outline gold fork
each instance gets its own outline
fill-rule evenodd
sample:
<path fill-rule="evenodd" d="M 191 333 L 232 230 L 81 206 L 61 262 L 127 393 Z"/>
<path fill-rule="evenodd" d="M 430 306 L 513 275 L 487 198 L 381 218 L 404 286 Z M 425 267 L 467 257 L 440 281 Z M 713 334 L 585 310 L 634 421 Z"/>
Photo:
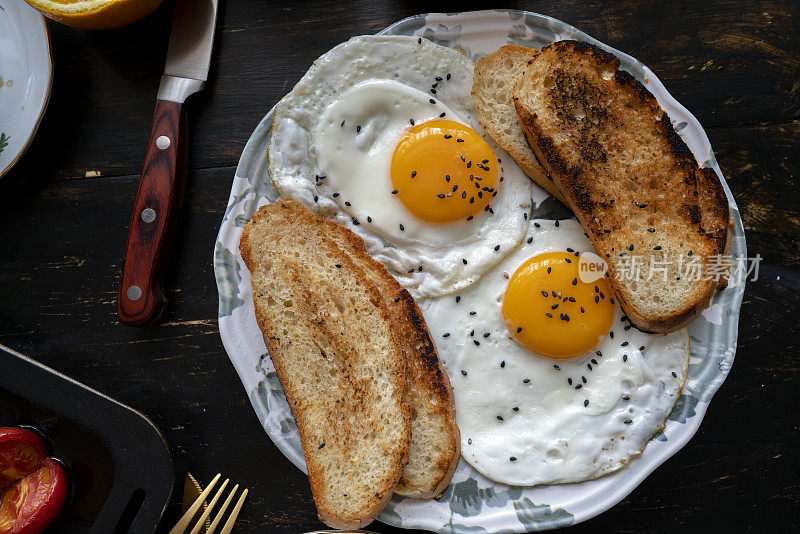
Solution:
<path fill-rule="evenodd" d="M 169 534 L 185 534 L 193 518 L 206 499 L 217 482 L 221 478 L 221 474 L 217 474 L 190 507 Z M 229 479 L 226 478 L 189 534 L 199 534 L 212 510 L 228 485 Z M 249 490 L 244 489 L 230 515 L 219 534 L 230 534 Z M 226 498 L 220 510 L 215 517 L 205 534 L 213 534 L 237 491 L 239 487 L 237 483 Z"/>

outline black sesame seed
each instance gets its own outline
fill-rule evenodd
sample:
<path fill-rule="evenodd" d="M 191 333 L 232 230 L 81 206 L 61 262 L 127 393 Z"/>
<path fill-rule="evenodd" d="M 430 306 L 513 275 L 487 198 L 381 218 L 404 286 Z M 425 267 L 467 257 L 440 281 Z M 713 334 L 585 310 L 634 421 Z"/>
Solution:
<path fill-rule="evenodd" d="M 341 268 L 342 267 L 341 264 L 335 264 L 336 269 L 337 268 Z"/>
<path fill-rule="evenodd" d="M 505 361 L 503 361 L 505 360 L 501 361 L 500 366 L 502 368 L 506 367 L 505 366 Z"/>
<path fill-rule="evenodd" d="M 356 129 L 356 130 L 358 134 L 361 130 L 361 126 L 359 124 Z"/>
<path fill-rule="evenodd" d="M 340 193 L 337 192 L 332 194 L 333 197 L 336 198 L 340 196 Z"/>
<path fill-rule="evenodd" d="M 624 347 L 629 345 L 629 342 L 627 341 L 625 341 L 621 343 L 621 346 Z"/>
<path fill-rule="evenodd" d="M 443 337 L 446 338 L 450 336 L 451 334 L 448 332 L 447 332 L 443 334 Z"/>
<path fill-rule="evenodd" d="M 540 224 L 535 222 L 534 224 L 535 228 L 540 228 Z"/>
<path fill-rule="evenodd" d="M 584 375 L 583 377 L 582 375 L 581 380 L 582 378 L 582 383 L 585 383 L 583 384 L 587 383 L 587 381 Z"/>
<path fill-rule="evenodd" d="M 625 401 L 629 401 L 630 400 L 630 396 L 626 395 L 621 398 Z"/>
<path fill-rule="evenodd" d="M 553 310 L 557 309 L 559 305 L 558 303 L 551 306 L 552 311 Z"/>
<path fill-rule="evenodd" d="M 422 40 L 421 38 L 418 38 L 418 44 L 421 44 Z"/>
<path fill-rule="evenodd" d="M 372 218 L 369 216 L 367 216 L 367 221 L 371 223 L 372 222 Z"/>
<path fill-rule="evenodd" d="M 432 98 L 430 100 L 429 98 L 429 102 L 432 104 L 434 104 L 437 102 Z"/>
<path fill-rule="evenodd" d="M 554 225 L 555 227 L 559 227 L 560 225 L 559 221 L 557 220 L 556 220 Z"/>
<path fill-rule="evenodd" d="M 614 332 L 612 331 L 610 331 L 609 334 L 612 339 L 614 338 Z"/>
<path fill-rule="evenodd" d="M 582 307 L 580 307 L 580 309 L 581 313 L 585 313 L 585 309 Z"/>
<path fill-rule="evenodd" d="M 410 123 L 413 127 L 415 124 L 414 119 L 410 119 Z"/>
<path fill-rule="evenodd" d="M 519 407 L 516 407 L 516 406 L 511 409 L 516 412 L 518 412 L 519 411 Z"/>
<path fill-rule="evenodd" d="M 568 378 L 568 384 L 571 385 L 573 384 L 572 378 Z"/>
<path fill-rule="evenodd" d="M 673 371 L 671 374 L 672 374 L 673 378 L 677 378 L 677 376 L 676 372 Z"/>
<path fill-rule="evenodd" d="M 318 449 L 321 449 L 325 447 L 325 443 L 324 442 L 322 443 L 318 446 Z"/>
<path fill-rule="evenodd" d="M 347 206 L 351 206 L 351 203 L 349 201 L 345 201 L 345 205 Z"/>
<path fill-rule="evenodd" d="M 443 78 L 439 76 L 438 76 L 436 77 L 435 78 L 435 79 L 437 82 L 442 81 Z"/>
<path fill-rule="evenodd" d="M 645 350 L 645 346 L 640 346 L 639 349 L 640 351 L 644 351 Z"/>
<path fill-rule="evenodd" d="M 467 376 L 467 372 L 465 370 L 461 370 L 461 374 L 464 376 Z"/>
<path fill-rule="evenodd" d="M 533 239 L 533 237 L 529 237 L 527 240 L 527 244 L 528 244 L 532 243 Z"/>
<path fill-rule="evenodd" d="M 528 382 L 529 384 L 530 380 L 529 378 L 525 378 L 524 380 L 523 378 L 523 383 L 527 384 Z"/>
<path fill-rule="evenodd" d="M 488 338 L 490 335 L 490 333 L 488 332 L 484 333 L 483 336 L 484 338 Z"/>
<path fill-rule="evenodd" d="M 315 203 L 318 202 L 318 196 L 315 195 L 314 197 L 314 201 Z"/>
<path fill-rule="evenodd" d="M 548 274 L 552 273 L 551 272 L 551 268 L 552 267 L 548 266 L 547 271 Z"/>
<path fill-rule="evenodd" d="M 498 420 L 503 421 L 503 417 L 500 415 L 498 415 L 496 416 Z"/>
<path fill-rule="evenodd" d="M 560 370 L 560 366 L 556 364 L 553 365 L 553 366 L 556 370 Z"/>
<path fill-rule="evenodd" d="M 450 134 L 444 134 L 444 138 L 447 139 L 448 139 L 452 138 L 452 135 Z"/>
<path fill-rule="evenodd" d="M 572 283 L 572 285 L 577 285 L 577 278 L 573 278 Z"/>
<path fill-rule="evenodd" d="M 495 253 L 496 252 L 499 251 L 500 247 L 500 245 L 496 245 L 494 248 Z"/>
<path fill-rule="evenodd" d="M 468 264 L 466 263 L 468 263 L 466 259 L 462 259 L 463 264 L 466 265 Z"/>
<path fill-rule="evenodd" d="M 460 143 L 460 142 L 464 142 L 464 140 L 460 138 L 457 138 L 456 141 Z"/>
<path fill-rule="evenodd" d="M 556 299 L 557 295 L 555 291 L 551 291 L 551 294 L 554 299 L 555 297 Z"/>
<path fill-rule="evenodd" d="M 512 456 L 508 459 L 512 462 L 516 461 L 517 459 L 516 457 Z"/>
<path fill-rule="evenodd" d="M 418 271 L 421 272 L 423 271 L 423 266 L 421 265 L 418 267 Z"/>
<path fill-rule="evenodd" d="M 471 311 L 470 310 L 469 315 L 472 316 L 476 315 L 476 311 Z"/>
<path fill-rule="evenodd" d="M 394 300 L 395 304 L 396 303 L 400 301 L 400 297 L 396 297 Z"/>
<path fill-rule="evenodd" d="M 583 384 L 577 384 L 575 387 L 576 391 L 578 389 L 581 389 Z"/>
<path fill-rule="evenodd" d="M 473 342 L 476 346 L 480 346 L 480 342 L 476 340 L 473 340 Z"/>
<path fill-rule="evenodd" d="M 411 172 L 411 176 L 412 178 L 416 177 L 417 173 L 417 171 L 415 170 Z"/>
<path fill-rule="evenodd" d="M 654 228 L 651 227 L 647 229 L 648 232 L 653 233 L 656 231 L 655 228 Z"/>
<path fill-rule="evenodd" d="M 553 317 L 551 313 L 546 313 L 545 315 L 549 318 L 552 318 Z"/>
<path fill-rule="evenodd" d="M 455 299 L 456 303 L 459 303 L 461 299 L 461 296 L 456 296 Z"/>
<path fill-rule="evenodd" d="M 568 297 L 568 299 L 566 299 L 570 302 L 574 302 L 572 303 L 576 302 L 576 299 L 574 297 Z"/>
<path fill-rule="evenodd" d="M 593 370 L 591 363 L 589 363 L 588 365 L 587 363 L 587 367 L 589 370 Z"/>
<path fill-rule="evenodd" d="M 623 354 L 623 358 L 622 356 L 623 362 L 627 362 L 628 358 L 628 355 L 627 354 Z"/>
<path fill-rule="evenodd" d="M 398 190 L 397 189 L 393 189 L 391 193 L 395 195 L 398 194 Z"/>
<path fill-rule="evenodd" d="M 599 296 L 595 295 L 594 299 L 595 301 L 595 303 L 599 303 Z"/>
<path fill-rule="evenodd" d="M 630 244 L 628 248 L 629 251 L 633 251 L 634 249 L 634 245 L 632 244 Z"/>
<path fill-rule="evenodd" d="M 445 198 L 445 194 L 440 193 L 436 195 L 438 196 L 437 197 L 441 199 Z"/>
<path fill-rule="evenodd" d="M 404 231 L 404 226 L 401 224 L 399 224 L 399 229 L 402 231 Z"/>
<path fill-rule="evenodd" d="M 626 419 L 624 422 L 624 424 L 632 424 L 632 420 L 630 419 Z"/>
<path fill-rule="evenodd" d="M 596 355 L 599 357 L 602 357 L 603 356 L 601 351 L 596 351 Z"/>
<path fill-rule="evenodd" d="M 657 251 L 662 249 L 662 247 L 660 246 L 659 246 L 652 247 L 654 248 L 652 249 Z"/>
<path fill-rule="evenodd" d="M 565 261 L 568 263 L 572 263 L 572 260 L 568 258 L 565 258 Z"/>
<path fill-rule="evenodd" d="M 472 215 L 471 215 L 467 217 L 467 221 L 469 221 L 473 220 L 474 216 Z"/>
<path fill-rule="evenodd" d="M 345 120 L 343 120 L 340 125 L 342 128 L 345 124 Z"/>
<path fill-rule="evenodd" d="M 469 336 L 472 337 L 474 336 L 474 329 L 470 331 Z"/>
<path fill-rule="evenodd" d="M 587 399 L 585 400 L 584 401 L 584 407 L 587 407 L 589 403 L 589 400 Z"/>
<path fill-rule="evenodd" d="M 522 331 L 522 327 L 518 327 L 516 331 L 517 333 L 521 333 Z"/>
<path fill-rule="evenodd" d="M 446 113 L 444 112 L 443 112 L 439 115 L 440 119 L 441 117 L 445 117 Z"/>
<path fill-rule="evenodd" d="M 451 74 L 449 73 L 447 73 L 446 78 L 448 80 L 452 79 L 451 78 Z"/>
<path fill-rule="evenodd" d="M 541 292 L 544 297 L 548 297 L 548 295 L 549 295 L 547 291 L 542 290 Z"/>
<path fill-rule="evenodd" d="M 436 94 L 436 90 L 432 88 L 431 87 L 430 92 L 435 95 Z"/>
<path fill-rule="evenodd" d="M 603 232 L 607 234 L 612 232 L 611 231 L 610 229 L 609 229 L 603 229 Z"/>
<path fill-rule="evenodd" d="M 639 208 L 643 208 L 647 207 L 647 204 L 645 203 L 641 203 L 640 205 L 639 203 Z"/>

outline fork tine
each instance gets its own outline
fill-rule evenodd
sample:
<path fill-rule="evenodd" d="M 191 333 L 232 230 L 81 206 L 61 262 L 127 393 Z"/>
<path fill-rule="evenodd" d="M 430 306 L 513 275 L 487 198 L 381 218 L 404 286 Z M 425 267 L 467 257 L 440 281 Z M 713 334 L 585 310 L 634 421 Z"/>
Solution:
<path fill-rule="evenodd" d="M 230 479 L 226 479 L 220 487 L 210 503 L 208 505 L 206 509 L 191 532 L 190 534 L 199 534 L 200 530 L 205 524 L 205 522 L 220 497 L 228 484 L 229 480 Z"/>
<path fill-rule="evenodd" d="M 228 520 L 224 526 L 220 534 L 230 534 L 240 511 L 242 507 L 244 501 L 248 493 L 248 489 L 244 489 L 242 495 L 241 495 Z"/>
<path fill-rule="evenodd" d="M 193 504 L 189 508 L 176 525 L 168 534 L 184 534 L 187 527 L 199 508 L 205 500 L 212 489 L 221 476 L 219 472 L 209 484 Z"/>
<path fill-rule="evenodd" d="M 213 534 L 215 531 L 225 512 L 235 494 L 239 487 L 237 483 L 227 498 L 224 502 L 221 508 L 215 517 L 208 530 L 206 534 Z"/>

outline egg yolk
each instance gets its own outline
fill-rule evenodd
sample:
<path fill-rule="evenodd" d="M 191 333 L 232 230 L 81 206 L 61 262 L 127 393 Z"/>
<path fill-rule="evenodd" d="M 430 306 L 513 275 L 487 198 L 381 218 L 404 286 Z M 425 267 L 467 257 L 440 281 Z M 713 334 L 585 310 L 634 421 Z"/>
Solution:
<path fill-rule="evenodd" d="M 607 280 L 602 278 L 590 283 L 580 281 L 577 253 L 559 252 L 537 254 L 524 263 L 511 277 L 502 303 L 502 313 L 508 329 L 515 340 L 536 354 L 554 359 L 566 359 L 586 354 L 592 351 L 610 330 L 614 312 L 611 289 Z"/>
<path fill-rule="evenodd" d="M 431 223 L 448 223 L 465 219 L 470 220 L 481 211 L 490 209 L 489 205 L 496 192 L 499 170 L 498 160 L 487 143 L 477 132 L 465 125 L 449 120 L 433 120 L 413 126 L 400 140 L 394 151 L 391 166 L 392 193 L 397 196 L 406 208 L 418 218 Z"/>

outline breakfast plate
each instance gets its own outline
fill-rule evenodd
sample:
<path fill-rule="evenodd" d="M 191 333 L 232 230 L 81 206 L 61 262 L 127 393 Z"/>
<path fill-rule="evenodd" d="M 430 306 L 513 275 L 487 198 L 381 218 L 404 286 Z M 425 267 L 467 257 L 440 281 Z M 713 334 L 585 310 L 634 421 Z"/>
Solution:
<path fill-rule="evenodd" d="M 47 27 L 43 15 L 21 0 L 0 0 L 0 178 L 12 167 L 25 151 L 33 138 L 43 115 L 49 98 L 52 78 L 52 67 Z"/>
<path fill-rule="evenodd" d="M 685 386 L 663 429 L 628 466 L 612 474 L 586 482 L 529 487 L 508 486 L 488 480 L 461 459 L 450 485 L 436 500 L 417 500 L 394 496 L 378 519 L 395 526 L 451 533 L 474 532 L 522 532 L 557 528 L 584 521 L 610 508 L 631 492 L 644 478 L 688 442 L 698 428 L 711 399 L 728 374 L 735 355 L 739 310 L 744 290 L 744 276 L 731 276 L 728 286 L 716 294 L 709 308 L 689 326 L 691 352 Z M 222 340 L 266 432 L 290 461 L 305 472 L 305 464 L 297 429 L 255 319 L 249 275 L 237 250 L 242 229 L 258 207 L 279 198 L 268 176 L 268 156 L 273 112 L 269 111 L 253 133 L 241 156 L 214 251 L 214 266 L 219 295 L 219 323 Z M 519 44 L 538 48 L 562 39 L 584 40 L 615 54 L 621 60 L 621 68 L 632 74 L 653 93 L 700 164 L 722 176 L 706 134 L 696 119 L 668 93 L 655 74 L 637 60 L 600 42 L 562 22 L 539 14 L 510 10 L 418 15 L 401 21 L 383 30 L 382 34 L 420 36 L 443 46 L 460 48 L 474 61 L 505 44 Z M 741 273 L 746 260 L 744 231 L 736 204 L 723 178 L 722 183 L 731 208 L 733 227 L 731 234 L 732 267 Z M 571 218 L 571 212 L 542 192 L 533 208 L 532 218 L 557 220 Z"/>

